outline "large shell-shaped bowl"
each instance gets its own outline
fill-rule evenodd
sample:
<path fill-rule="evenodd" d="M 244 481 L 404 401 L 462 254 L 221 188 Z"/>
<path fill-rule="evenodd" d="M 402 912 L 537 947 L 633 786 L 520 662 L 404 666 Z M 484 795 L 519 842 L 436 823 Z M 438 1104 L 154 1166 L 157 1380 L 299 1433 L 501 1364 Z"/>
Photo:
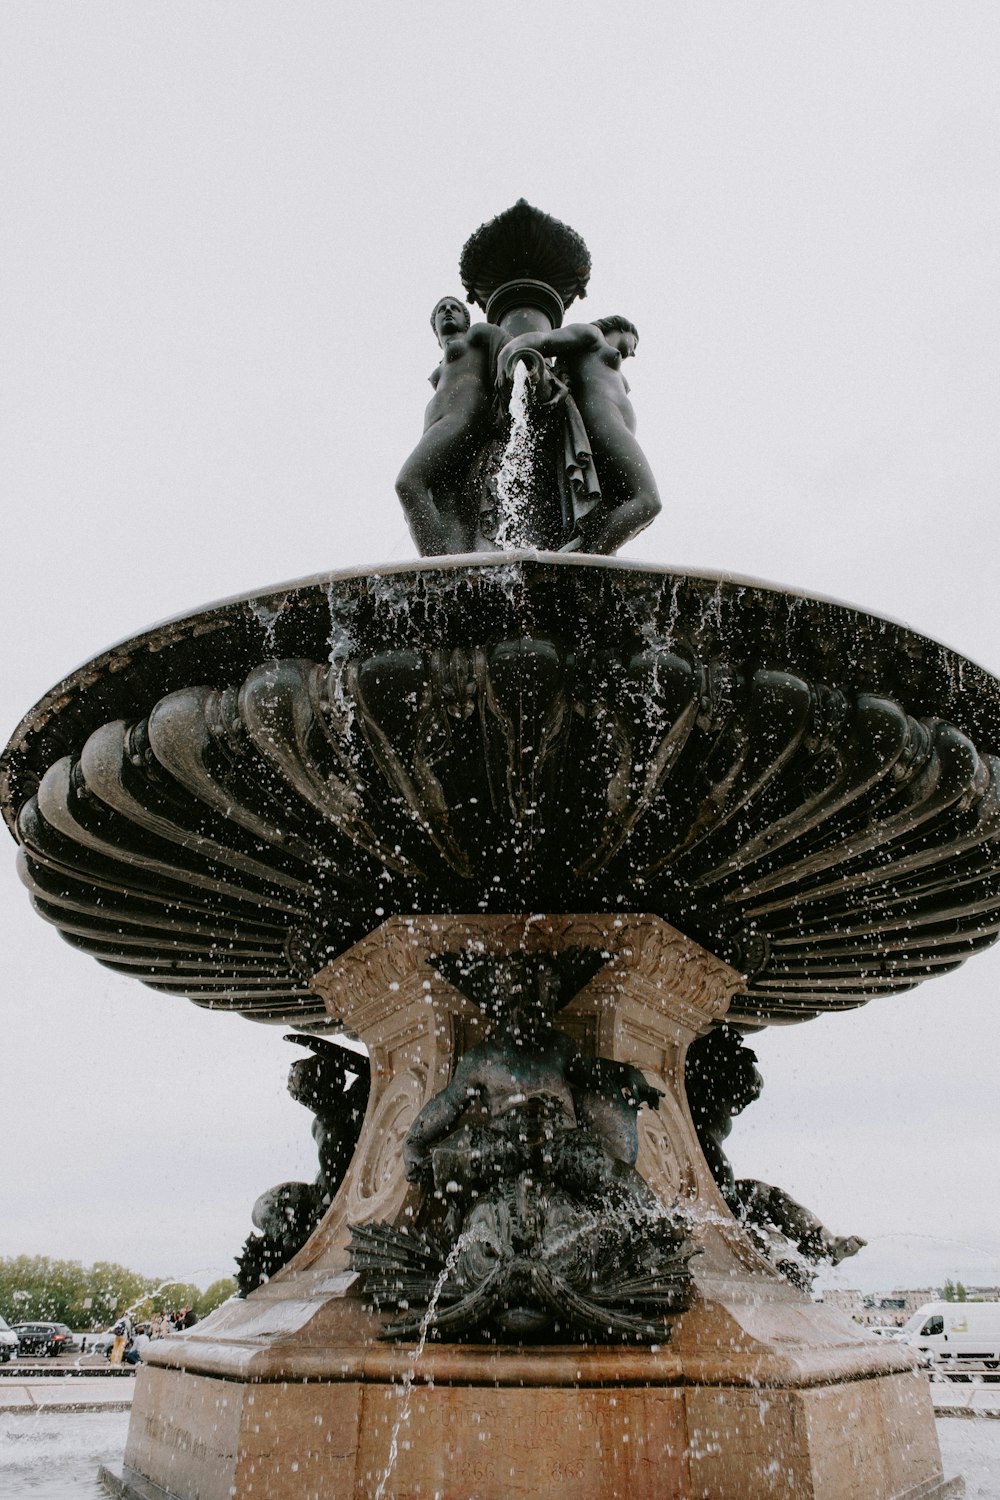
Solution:
<path fill-rule="evenodd" d="M 309 1024 L 324 1013 L 308 979 L 389 916 L 436 913 L 643 912 L 660 915 L 748 976 L 730 1017 L 746 1025 L 798 1020 L 911 987 L 995 941 L 1000 924 L 1000 682 L 939 644 L 858 610 L 743 580 L 676 574 L 601 560 L 513 554 L 324 576 L 212 607 L 121 644 L 67 678 L 24 719 L 3 756 L 0 794 L 36 909 L 76 947 L 156 988 L 265 1020 Z"/>

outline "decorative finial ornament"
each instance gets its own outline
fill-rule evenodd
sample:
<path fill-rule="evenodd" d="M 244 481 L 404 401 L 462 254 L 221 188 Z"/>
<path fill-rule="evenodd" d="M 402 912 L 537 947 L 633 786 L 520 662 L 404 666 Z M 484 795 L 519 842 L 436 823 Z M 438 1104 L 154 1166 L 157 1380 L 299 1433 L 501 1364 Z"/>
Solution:
<path fill-rule="evenodd" d="M 561 308 L 553 326 L 561 322 L 562 313 L 577 297 L 584 298 L 591 271 L 591 259 L 585 242 L 576 231 L 521 199 L 514 206 L 481 226 L 470 236 L 462 252 L 459 270 L 468 300 L 484 309 L 491 323 L 503 314 L 489 307 L 490 300 L 511 282 L 543 288 L 557 295 Z"/>

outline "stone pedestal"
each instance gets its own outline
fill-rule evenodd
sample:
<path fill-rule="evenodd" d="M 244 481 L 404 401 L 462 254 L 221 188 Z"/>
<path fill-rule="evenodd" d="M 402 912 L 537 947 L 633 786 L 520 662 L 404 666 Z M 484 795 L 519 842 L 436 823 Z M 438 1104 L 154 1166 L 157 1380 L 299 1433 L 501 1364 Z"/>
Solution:
<path fill-rule="evenodd" d="M 814 1305 L 783 1281 L 750 1247 L 714 1185 L 697 1143 L 682 1087 L 687 1045 L 723 1016 L 742 982 L 736 973 L 656 917 L 563 916 L 394 918 L 314 978 L 329 1010 L 368 1045 L 373 1085 L 365 1126 L 352 1166 L 323 1224 L 293 1263 L 246 1301 L 227 1304 L 190 1333 L 154 1347 L 138 1378 L 125 1462 L 125 1493 L 196 1500 L 338 1500 L 342 1497 L 424 1497 L 428 1500 L 514 1500 L 520 1496 L 749 1500 L 906 1500 L 961 1492 L 944 1485 L 926 1378 L 905 1349 L 872 1341 L 838 1313 Z M 481 1013 L 434 970 L 437 956 L 470 948 L 487 953 L 591 948 L 605 960 L 598 973 L 556 1018 L 582 1050 L 636 1065 L 666 1094 L 657 1113 L 642 1110 L 638 1170 L 665 1203 L 680 1197 L 696 1222 L 695 1302 L 662 1347 L 428 1345 L 423 1351 L 379 1341 L 380 1320 L 364 1308 L 346 1256 L 351 1224 L 376 1219 L 403 1224 L 417 1209 L 417 1193 L 401 1172 L 400 1147 L 421 1106 L 448 1081 L 456 1060 L 484 1031 Z"/>

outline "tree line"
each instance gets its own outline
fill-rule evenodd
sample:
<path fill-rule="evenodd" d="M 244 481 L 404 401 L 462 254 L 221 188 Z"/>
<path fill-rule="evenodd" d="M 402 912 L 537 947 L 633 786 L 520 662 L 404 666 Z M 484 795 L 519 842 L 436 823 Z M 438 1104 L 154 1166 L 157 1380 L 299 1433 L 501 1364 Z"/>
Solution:
<path fill-rule="evenodd" d="M 59 1260 L 43 1256 L 0 1257 L 0 1315 L 10 1324 L 38 1321 L 65 1323 L 76 1331 L 104 1330 L 128 1309 L 136 1321 L 144 1321 L 157 1310 L 170 1311 L 190 1307 L 201 1319 L 236 1291 L 233 1278 L 221 1278 L 202 1292 L 195 1284 L 144 1276 L 116 1263 L 100 1261 L 88 1267 L 77 1261 Z"/>

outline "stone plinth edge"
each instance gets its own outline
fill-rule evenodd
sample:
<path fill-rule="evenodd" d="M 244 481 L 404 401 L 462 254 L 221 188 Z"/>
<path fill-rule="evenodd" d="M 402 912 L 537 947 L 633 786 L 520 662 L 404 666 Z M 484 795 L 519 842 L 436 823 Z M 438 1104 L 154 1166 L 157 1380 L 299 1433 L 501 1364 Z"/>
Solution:
<path fill-rule="evenodd" d="M 914 1371 L 806 1388 L 788 1385 L 766 1390 L 700 1385 L 581 1386 L 557 1381 L 530 1389 L 393 1382 L 246 1385 L 152 1368 L 139 1389 L 125 1471 L 115 1492 L 132 1500 L 225 1500 L 254 1493 L 263 1480 L 268 1500 L 347 1500 L 379 1494 L 396 1497 L 437 1494 L 450 1500 L 524 1500 L 542 1493 L 554 1500 L 705 1500 L 836 1500 L 862 1495 L 880 1500 L 925 1500 L 964 1493 L 962 1481 L 944 1481 L 925 1375 Z"/>

